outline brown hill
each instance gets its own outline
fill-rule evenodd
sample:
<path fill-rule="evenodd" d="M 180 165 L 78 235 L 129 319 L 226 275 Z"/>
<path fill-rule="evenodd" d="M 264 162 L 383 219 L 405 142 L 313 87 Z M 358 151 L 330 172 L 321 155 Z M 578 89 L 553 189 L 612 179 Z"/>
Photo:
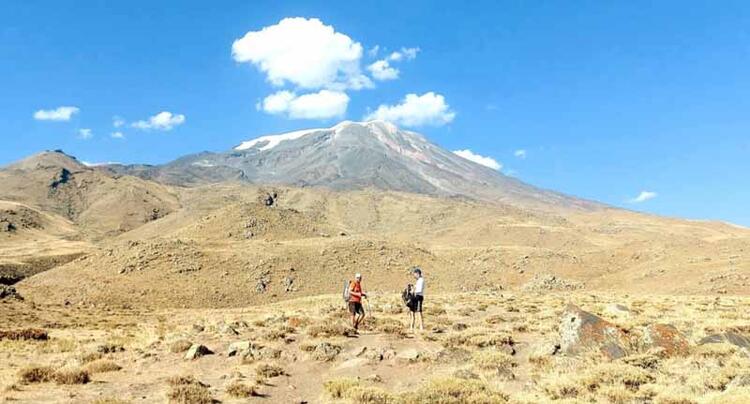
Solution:
<path fill-rule="evenodd" d="M 339 192 L 316 189 L 251 187 L 246 185 L 225 184 L 173 190 L 182 207 L 173 213 L 101 242 L 99 251 L 23 281 L 18 286 L 23 295 L 39 302 L 148 307 L 234 307 L 324 293 L 337 293 L 353 272 L 362 272 L 369 290 L 398 292 L 408 280 L 407 268 L 420 264 L 427 273 L 430 291 L 457 291 L 525 287 L 525 291 L 577 287 L 593 290 L 665 293 L 720 293 L 749 294 L 750 263 L 742 255 L 750 246 L 750 230 L 720 223 L 675 220 L 611 209 L 580 213 L 540 213 L 504 205 L 374 190 Z M 277 194 L 270 207 L 265 202 L 269 194 Z"/>

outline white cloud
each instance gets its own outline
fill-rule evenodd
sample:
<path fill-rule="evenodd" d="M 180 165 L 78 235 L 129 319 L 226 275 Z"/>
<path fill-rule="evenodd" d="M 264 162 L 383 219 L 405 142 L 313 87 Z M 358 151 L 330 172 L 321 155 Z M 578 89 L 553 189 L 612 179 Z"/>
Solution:
<path fill-rule="evenodd" d="M 71 106 L 61 106 L 57 108 L 49 110 L 39 110 L 35 112 L 33 116 L 35 120 L 54 121 L 69 121 L 73 115 L 79 112 L 81 110 L 77 107 Z"/>
<path fill-rule="evenodd" d="M 629 200 L 630 203 L 641 203 L 652 199 L 658 196 L 659 195 L 655 192 L 647 191 L 641 191 L 639 195 L 636 197 Z"/>
<path fill-rule="evenodd" d="M 116 132 L 112 132 L 110 136 L 113 138 L 118 139 L 124 139 L 125 137 L 125 135 L 120 131 L 114 131 Z"/>
<path fill-rule="evenodd" d="M 298 95 L 289 91 L 280 91 L 266 97 L 257 107 L 270 114 L 283 115 L 291 119 L 325 119 L 337 117 L 341 117 L 345 114 L 349 101 L 349 96 L 345 93 L 337 91 L 325 90 L 318 91 L 320 92 Z"/>
<path fill-rule="evenodd" d="M 376 119 L 389 121 L 406 126 L 422 126 L 427 125 L 440 126 L 451 122 L 455 117 L 455 112 L 451 110 L 449 105 L 445 102 L 445 98 L 441 95 L 433 92 L 428 92 L 420 96 L 416 94 L 407 94 L 400 104 L 394 105 L 388 105 L 382 104 L 376 110 L 365 117 L 365 120 L 371 120 Z"/>
<path fill-rule="evenodd" d="M 265 27 L 258 31 L 247 32 L 243 37 L 234 41 L 232 48 L 232 54 L 235 61 L 242 63 L 251 63 L 266 74 L 268 81 L 275 86 L 282 86 L 287 82 L 304 89 L 319 89 L 324 88 L 341 90 L 350 88 L 355 89 L 372 87 L 372 82 L 361 73 L 360 63 L 363 52 L 362 45 L 344 34 L 335 31 L 333 27 L 325 24 L 316 18 L 309 19 L 298 17 L 282 19 L 278 24 Z"/>
<path fill-rule="evenodd" d="M 527 156 L 527 151 L 524 149 L 519 149 L 514 152 L 514 156 L 521 159 L 525 159 Z"/>
<path fill-rule="evenodd" d="M 134 122 L 131 126 L 138 129 L 147 130 L 153 129 L 155 130 L 168 131 L 184 123 L 186 118 L 181 114 L 174 114 L 167 111 L 163 111 L 145 120 L 141 120 Z"/>
<path fill-rule="evenodd" d="M 379 45 L 375 45 L 375 46 L 368 50 L 368 56 L 374 58 L 378 55 L 380 48 L 380 46 Z"/>
<path fill-rule="evenodd" d="M 475 153 L 468 149 L 458 150 L 452 152 L 461 157 L 476 163 L 490 168 L 496 170 L 502 169 L 502 164 L 490 157 L 480 155 Z"/>
<path fill-rule="evenodd" d="M 87 128 L 83 128 L 78 130 L 78 138 L 84 140 L 91 139 L 93 136 L 92 130 Z"/>
<path fill-rule="evenodd" d="M 122 118 L 118 116 L 115 116 L 111 119 L 113 119 L 113 127 L 118 128 L 124 126 L 126 123 L 126 121 Z"/>
<path fill-rule="evenodd" d="M 403 48 L 399 51 L 392 52 L 388 57 L 388 60 L 393 61 L 400 61 L 405 58 L 407 60 L 411 60 L 415 59 L 417 54 L 420 50 L 420 48 L 416 47 L 414 48 Z"/>
<path fill-rule="evenodd" d="M 380 81 L 393 80 L 398 78 L 399 74 L 399 70 L 390 66 L 389 62 L 386 60 L 378 60 L 367 67 L 367 68 L 375 79 Z"/>

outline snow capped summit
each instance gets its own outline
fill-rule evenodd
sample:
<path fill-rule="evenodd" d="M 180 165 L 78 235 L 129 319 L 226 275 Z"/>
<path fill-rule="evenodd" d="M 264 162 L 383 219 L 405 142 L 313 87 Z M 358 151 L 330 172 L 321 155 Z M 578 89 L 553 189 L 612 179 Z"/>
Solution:
<path fill-rule="evenodd" d="M 148 173 L 138 173 L 170 183 L 185 184 L 236 180 L 265 184 L 286 184 L 298 186 L 321 186 L 336 189 L 355 189 L 370 188 L 508 202 L 558 203 L 589 207 L 590 203 L 530 186 L 497 171 L 461 157 L 435 144 L 416 132 L 401 129 L 388 121 L 374 120 L 365 122 L 343 121 L 329 128 L 308 129 L 259 137 L 243 142 L 227 153 L 202 153 L 181 158 L 167 165 L 151 168 Z"/>

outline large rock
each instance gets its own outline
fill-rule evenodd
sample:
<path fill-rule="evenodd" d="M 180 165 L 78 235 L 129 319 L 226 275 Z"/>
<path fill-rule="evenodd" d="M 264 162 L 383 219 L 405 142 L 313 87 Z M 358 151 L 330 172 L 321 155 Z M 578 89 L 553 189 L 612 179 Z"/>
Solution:
<path fill-rule="evenodd" d="M 734 332 L 724 332 L 726 333 L 712 334 L 705 337 L 699 341 L 699 345 L 714 343 L 726 343 L 731 344 L 743 349 L 750 350 L 750 339 L 748 336 L 744 335 Z"/>
<path fill-rule="evenodd" d="M 606 357 L 610 359 L 622 358 L 628 354 L 629 346 L 628 335 L 614 324 L 607 321 L 570 303 L 563 313 L 559 330 L 561 339 L 560 343 L 561 351 L 566 354 L 575 355 L 591 350 L 598 350 Z"/>
<path fill-rule="evenodd" d="M 185 360 L 193 360 L 205 355 L 214 354 L 211 350 L 205 346 L 200 344 L 193 344 L 187 352 L 185 356 Z"/>
<path fill-rule="evenodd" d="M 250 350 L 252 343 L 249 341 L 239 341 L 231 343 L 227 349 L 227 356 L 231 357 Z"/>
<path fill-rule="evenodd" d="M 641 342 L 644 348 L 649 349 L 656 348 L 661 350 L 660 355 L 666 357 L 679 356 L 683 356 L 687 354 L 689 350 L 689 344 L 686 338 L 673 326 L 665 324 L 652 324 L 644 328 Z"/>

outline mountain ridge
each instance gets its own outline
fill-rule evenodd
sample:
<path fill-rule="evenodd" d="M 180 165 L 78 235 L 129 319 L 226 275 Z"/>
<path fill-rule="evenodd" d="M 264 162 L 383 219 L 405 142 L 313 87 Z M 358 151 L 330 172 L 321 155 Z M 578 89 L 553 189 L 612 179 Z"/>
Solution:
<path fill-rule="evenodd" d="M 133 175 L 171 185 L 189 186 L 231 181 L 309 187 L 323 187 L 337 190 L 376 189 L 451 197 L 466 197 L 487 202 L 499 202 L 545 210 L 556 209 L 589 210 L 603 208 L 603 204 L 536 187 L 464 158 L 431 142 L 423 134 L 401 129 L 389 122 L 376 120 L 365 122 L 344 121 L 329 128 L 308 129 L 258 137 L 242 142 L 226 152 L 202 152 L 184 156 L 162 165 L 107 165 L 115 173 Z"/>

